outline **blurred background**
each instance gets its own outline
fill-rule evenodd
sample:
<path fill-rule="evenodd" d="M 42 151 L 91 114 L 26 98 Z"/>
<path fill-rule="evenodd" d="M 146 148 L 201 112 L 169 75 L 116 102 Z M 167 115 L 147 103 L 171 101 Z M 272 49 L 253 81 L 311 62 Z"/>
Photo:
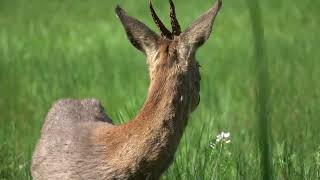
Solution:
<path fill-rule="evenodd" d="M 149 81 L 145 57 L 130 44 L 114 11 L 114 7 L 119 4 L 131 15 L 146 23 L 149 27 L 156 30 L 149 11 L 147 0 L 18 0 L 0 0 L 0 179 L 30 179 L 30 161 L 34 147 L 39 137 L 42 124 L 48 110 L 53 102 L 61 98 L 79 98 L 94 97 L 100 100 L 116 124 L 125 122 L 134 117 L 146 98 Z M 224 0 L 222 9 L 215 22 L 213 34 L 206 44 L 198 51 L 197 58 L 202 66 L 201 101 L 197 111 L 193 113 L 176 155 L 174 163 L 161 179 L 260 179 L 262 173 L 259 133 L 262 129 L 255 112 L 257 83 L 255 41 L 249 9 L 251 1 Z M 270 156 L 269 160 L 272 168 L 271 179 L 320 179 L 320 50 L 320 1 L 302 0 L 269 0 L 260 2 L 261 12 L 261 22 L 264 31 L 263 46 L 268 88 L 267 99 Z M 175 0 L 177 15 L 184 29 L 213 5 L 214 0 Z M 168 1 L 152 0 L 161 19 L 169 26 L 168 10 L 169 6 Z M 230 132 L 230 143 L 216 142 L 216 135 L 222 132 Z"/>

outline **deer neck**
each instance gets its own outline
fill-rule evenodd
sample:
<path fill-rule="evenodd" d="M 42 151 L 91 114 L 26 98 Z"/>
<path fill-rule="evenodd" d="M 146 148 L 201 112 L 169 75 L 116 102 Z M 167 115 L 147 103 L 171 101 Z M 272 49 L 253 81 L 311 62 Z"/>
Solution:
<path fill-rule="evenodd" d="M 187 123 L 187 119 L 189 114 L 190 101 L 188 95 L 189 91 L 186 84 L 185 78 L 183 74 L 178 74 L 162 72 L 152 78 L 147 99 L 139 114 L 131 121 L 126 124 L 116 127 L 110 131 L 99 128 L 96 132 L 98 142 L 102 142 L 109 151 L 114 153 L 109 153 L 107 157 L 110 166 L 121 164 L 125 165 L 122 170 L 126 172 L 131 172 L 129 176 L 138 179 L 145 179 L 148 175 L 152 179 L 156 179 L 168 168 L 172 161 L 176 150 L 182 136 L 183 131 Z"/>
<path fill-rule="evenodd" d="M 141 157 L 144 157 L 144 165 L 146 169 L 154 169 L 151 171 L 156 171 L 160 173 L 167 169 L 173 159 L 176 150 L 181 138 L 188 119 L 190 105 L 189 104 L 188 90 L 184 76 L 183 74 L 165 73 L 160 73 L 151 80 L 151 82 L 148 95 L 144 105 L 140 112 L 135 119 L 128 124 L 135 127 L 136 132 L 132 132 L 132 134 L 136 134 L 139 139 L 139 143 L 136 145 L 140 148 Z"/>
<path fill-rule="evenodd" d="M 134 121 L 144 123 L 145 128 L 150 129 L 156 130 L 157 129 L 162 130 L 162 133 L 166 133 L 168 130 L 174 136 L 180 137 L 185 126 L 186 126 L 187 120 L 189 113 L 189 102 L 187 85 L 183 74 L 162 72 L 156 75 L 151 81 L 147 98 L 142 109 L 141 109 Z"/>

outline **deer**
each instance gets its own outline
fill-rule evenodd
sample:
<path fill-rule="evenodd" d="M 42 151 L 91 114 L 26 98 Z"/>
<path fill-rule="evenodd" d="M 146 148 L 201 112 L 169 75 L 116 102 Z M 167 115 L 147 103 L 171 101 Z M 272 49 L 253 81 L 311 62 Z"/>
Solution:
<path fill-rule="evenodd" d="M 145 54 L 149 71 L 150 83 L 146 99 L 139 113 L 132 120 L 116 126 L 106 113 L 100 102 L 95 99 L 62 99 L 53 104 L 48 113 L 41 131 L 41 136 L 37 144 L 32 157 L 31 174 L 34 180 L 58 180 L 123 179 L 159 179 L 172 163 L 190 115 L 198 107 L 200 100 L 200 66 L 196 58 L 196 52 L 209 38 L 213 28 L 213 24 L 218 13 L 222 6 L 222 0 L 217 0 L 211 8 L 192 23 L 186 30 L 182 31 L 177 18 L 173 1 L 169 0 L 172 31 L 168 30 L 156 13 L 150 0 L 149 6 L 153 20 L 160 32 L 160 36 L 140 21 L 130 16 L 119 6 L 115 7 L 115 12 L 120 20 L 128 39 L 135 48 Z"/>

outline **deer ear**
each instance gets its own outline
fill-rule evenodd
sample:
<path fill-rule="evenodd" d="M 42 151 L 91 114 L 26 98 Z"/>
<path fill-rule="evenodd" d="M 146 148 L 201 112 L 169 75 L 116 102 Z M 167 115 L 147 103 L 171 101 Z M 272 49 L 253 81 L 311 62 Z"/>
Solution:
<path fill-rule="evenodd" d="M 128 38 L 132 44 L 134 46 L 139 50 L 143 52 L 147 55 L 150 55 L 156 51 L 158 47 L 158 44 L 159 36 L 149 28 L 143 23 L 136 19 L 132 17 L 127 15 L 127 14 L 123 9 L 118 6 L 114 9 L 121 22 L 126 32 Z"/>
<path fill-rule="evenodd" d="M 210 36 L 215 18 L 218 13 L 218 12 L 222 5 L 222 0 L 217 0 L 214 6 L 195 21 L 193 22 L 191 26 L 180 35 L 182 43 L 185 45 L 190 46 L 194 49 L 195 49 L 201 46 Z"/>

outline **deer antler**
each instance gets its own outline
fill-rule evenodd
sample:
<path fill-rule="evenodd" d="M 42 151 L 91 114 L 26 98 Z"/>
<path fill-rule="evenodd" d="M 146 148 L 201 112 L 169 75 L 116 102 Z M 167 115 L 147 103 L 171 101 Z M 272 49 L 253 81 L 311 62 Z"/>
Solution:
<path fill-rule="evenodd" d="M 170 19 L 172 27 L 172 31 L 173 35 L 178 36 L 181 34 L 181 28 L 177 19 L 175 11 L 175 6 L 172 0 L 169 0 L 170 6 Z"/>
<path fill-rule="evenodd" d="M 151 12 L 152 17 L 154 21 L 161 33 L 161 36 L 165 37 L 169 39 L 173 39 L 172 34 L 165 26 L 161 21 L 157 15 L 153 7 L 151 0 L 149 0 L 149 4 Z"/>

